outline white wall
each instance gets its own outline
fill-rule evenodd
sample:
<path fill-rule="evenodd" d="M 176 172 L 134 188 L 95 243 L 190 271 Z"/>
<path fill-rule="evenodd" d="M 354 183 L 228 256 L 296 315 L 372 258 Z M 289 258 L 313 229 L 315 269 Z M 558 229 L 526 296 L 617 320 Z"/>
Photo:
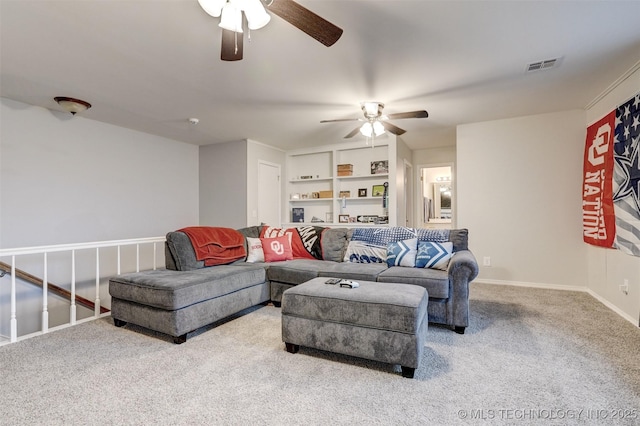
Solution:
<path fill-rule="evenodd" d="M 171 140 L 45 109 L 2 98 L 0 114 L 0 178 L 1 186 L 0 247 L 5 248 L 161 236 L 170 230 L 198 222 L 198 147 Z"/>
<path fill-rule="evenodd" d="M 425 165 L 437 165 L 445 163 L 455 163 L 456 159 L 456 146 L 447 146 L 447 147 L 424 149 L 413 151 L 414 166 L 418 167 Z"/>
<path fill-rule="evenodd" d="M 588 259 L 588 288 L 602 299 L 624 314 L 632 323 L 639 324 L 640 320 L 640 258 L 628 255 L 618 250 L 606 249 L 594 246 L 587 245 Z M 612 89 L 609 93 L 587 110 L 587 126 L 598 120 L 634 95 L 640 91 L 640 65 L 637 65 L 634 71 Z M 624 278 L 629 280 L 629 291 L 626 295 L 621 291 L 619 286 L 623 284 Z"/>
<path fill-rule="evenodd" d="M 200 191 L 200 224 L 204 226 L 217 226 L 228 227 L 237 229 L 246 226 L 247 186 L 247 142 L 243 140 L 219 144 L 200 146 Z"/>
<path fill-rule="evenodd" d="M 457 127 L 457 191 L 458 227 L 469 229 L 469 244 L 480 264 L 479 280 L 494 282 L 584 288 L 587 282 L 586 246 L 582 241 L 581 204 L 581 184 L 584 139 L 586 132 L 584 110 L 555 113 L 464 125 Z M 485 255 L 491 258 L 492 267 L 482 266 Z"/>

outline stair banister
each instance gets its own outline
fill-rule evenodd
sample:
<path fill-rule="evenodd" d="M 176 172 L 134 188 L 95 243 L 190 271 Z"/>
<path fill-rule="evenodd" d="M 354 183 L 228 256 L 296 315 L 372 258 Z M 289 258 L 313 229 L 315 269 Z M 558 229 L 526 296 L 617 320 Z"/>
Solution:
<path fill-rule="evenodd" d="M 42 286 L 43 299 L 41 317 L 41 331 L 28 336 L 47 333 L 49 329 L 49 313 L 48 294 L 52 292 L 70 300 L 70 320 L 68 325 L 75 325 L 77 321 L 76 316 L 77 304 L 94 309 L 94 315 L 86 320 L 98 318 L 110 311 L 101 306 L 100 293 L 100 248 L 115 247 L 117 251 L 117 274 L 121 275 L 121 246 L 135 245 L 136 249 L 135 260 L 135 271 L 140 272 L 140 245 L 152 244 L 153 254 L 153 269 L 157 269 L 157 243 L 165 243 L 165 236 L 124 240 L 102 241 L 98 242 L 4 249 L 0 249 L 0 258 L 11 258 L 11 265 L 0 261 L 0 278 L 4 277 L 7 272 L 11 275 L 10 302 L 10 343 L 16 342 L 20 338 L 26 338 L 18 336 L 18 306 L 16 298 L 16 278 Z M 76 250 L 85 250 L 88 249 L 95 249 L 96 258 L 95 269 L 95 298 L 92 302 L 76 294 Z M 49 275 L 48 270 L 49 265 L 48 252 L 71 252 L 71 292 L 52 284 L 48 280 Z M 39 278 L 21 270 L 16 267 L 16 257 L 35 254 L 43 254 L 43 277 Z M 0 345 L 4 344 L 0 340 Z"/>

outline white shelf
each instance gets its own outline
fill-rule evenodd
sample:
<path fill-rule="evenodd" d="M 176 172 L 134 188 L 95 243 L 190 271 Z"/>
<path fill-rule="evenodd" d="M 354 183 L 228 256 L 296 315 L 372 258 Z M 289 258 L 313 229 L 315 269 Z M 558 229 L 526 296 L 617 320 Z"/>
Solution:
<path fill-rule="evenodd" d="M 290 199 L 289 201 L 292 203 L 298 203 L 317 202 L 331 202 L 335 200 L 334 198 L 307 198 L 305 199 Z"/>
<path fill-rule="evenodd" d="M 342 176 L 336 178 L 339 180 L 346 180 L 367 179 L 377 179 L 388 178 L 388 173 L 386 174 L 376 174 L 368 175 L 348 176 Z"/>
<path fill-rule="evenodd" d="M 357 201 L 370 202 L 373 200 L 378 200 L 382 203 L 382 196 L 372 197 L 374 196 L 368 196 L 366 197 L 344 197 L 347 202 L 347 203 L 351 201 Z M 338 198 L 337 200 L 342 202 L 342 198 Z"/>
<path fill-rule="evenodd" d="M 329 177 L 327 178 L 321 178 L 301 179 L 294 179 L 288 181 L 291 183 L 302 183 L 319 182 L 323 182 L 332 181 L 334 177 Z"/>

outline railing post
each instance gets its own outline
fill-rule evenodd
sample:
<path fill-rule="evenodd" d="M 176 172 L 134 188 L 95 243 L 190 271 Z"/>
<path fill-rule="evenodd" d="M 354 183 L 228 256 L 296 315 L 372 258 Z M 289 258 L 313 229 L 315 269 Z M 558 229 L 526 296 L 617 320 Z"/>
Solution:
<path fill-rule="evenodd" d="M 139 248 L 139 244 L 136 244 L 136 272 L 139 272 L 140 270 L 140 263 Z"/>
<path fill-rule="evenodd" d="M 48 300 L 48 264 L 47 251 L 42 255 L 44 256 L 43 263 L 43 283 L 42 287 L 43 293 L 43 301 L 42 324 L 42 333 L 47 333 L 49 325 Z"/>
<path fill-rule="evenodd" d="M 10 340 L 12 343 L 17 341 L 17 328 L 16 305 L 16 287 L 15 260 L 15 256 L 12 256 L 11 271 L 11 307 L 10 330 Z"/>
<path fill-rule="evenodd" d="M 121 247 L 119 244 L 117 247 L 117 275 L 121 275 Z"/>
<path fill-rule="evenodd" d="M 76 325 L 76 315 L 75 292 L 76 277 L 75 258 L 75 250 L 72 250 L 72 265 L 71 288 L 71 295 L 70 299 L 71 303 L 70 308 L 70 321 L 71 325 Z"/>
<path fill-rule="evenodd" d="M 156 270 L 157 268 L 157 245 L 154 241 L 153 246 L 153 270 Z"/>
<path fill-rule="evenodd" d="M 94 305 L 94 313 L 95 317 L 100 317 L 100 309 L 101 305 L 100 298 L 100 268 L 99 253 L 99 249 L 100 248 L 96 247 L 96 279 L 95 283 L 96 287 L 96 293 Z"/>

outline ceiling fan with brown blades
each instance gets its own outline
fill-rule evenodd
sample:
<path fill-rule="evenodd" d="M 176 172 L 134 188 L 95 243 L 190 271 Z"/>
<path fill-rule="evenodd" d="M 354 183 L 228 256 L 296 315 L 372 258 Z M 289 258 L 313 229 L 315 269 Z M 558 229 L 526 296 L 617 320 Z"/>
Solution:
<path fill-rule="evenodd" d="M 357 127 L 344 137 L 349 138 L 354 136 L 359 132 L 367 137 L 373 137 L 381 135 L 386 131 L 395 135 L 401 135 L 407 132 L 385 120 L 392 120 L 414 118 L 428 118 L 428 111 L 422 110 L 384 115 L 381 114 L 385 104 L 378 102 L 362 102 L 361 107 L 364 114 L 364 118 L 335 119 L 333 120 L 322 120 L 321 123 L 351 121 L 360 121 L 365 123 L 361 126 Z"/>
<path fill-rule="evenodd" d="M 243 58 L 243 11 L 247 22 L 248 30 L 256 30 L 265 26 L 270 20 L 270 16 L 266 10 L 278 16 L 304 32 L 326 46 L 331 46 L 341 37 L 343 30 L 292 0 L 198 0 L 201 7 L 211 16 L 221 18 L 219 25 L 222 29 L 221 59 L 225 61 L 237 61 Z"/>

